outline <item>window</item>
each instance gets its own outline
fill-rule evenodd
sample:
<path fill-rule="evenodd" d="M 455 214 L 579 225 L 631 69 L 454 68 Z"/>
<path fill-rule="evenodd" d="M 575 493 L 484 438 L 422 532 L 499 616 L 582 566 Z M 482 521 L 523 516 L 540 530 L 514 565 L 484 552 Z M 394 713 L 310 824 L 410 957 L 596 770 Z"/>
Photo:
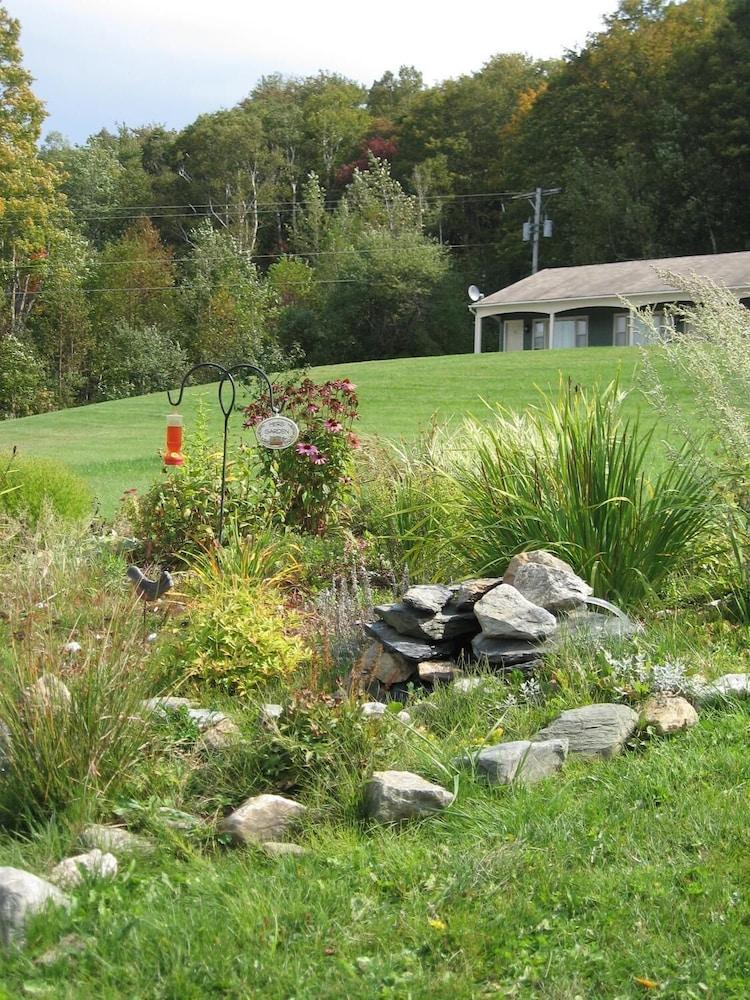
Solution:
<path fill-rule="evenodd" d="M 588 346 L 588 319 L 584 317 L 567 317 L 556 320 L 554 325 L 553 344 L 554 348 L 572 348 Z"/>
<path fill-rule="evenodd" d="M 547 339 L 548 321 L 541 319 L 534 319 L 532 329 L 532 350 L 539 350 L 547 348 Z"/>
<path fill-rule="evenodd" d="M 629 346 L 629 316 L 626 312 L 614 315 L 613 324 L 613 345 L 618 347 Z"/>

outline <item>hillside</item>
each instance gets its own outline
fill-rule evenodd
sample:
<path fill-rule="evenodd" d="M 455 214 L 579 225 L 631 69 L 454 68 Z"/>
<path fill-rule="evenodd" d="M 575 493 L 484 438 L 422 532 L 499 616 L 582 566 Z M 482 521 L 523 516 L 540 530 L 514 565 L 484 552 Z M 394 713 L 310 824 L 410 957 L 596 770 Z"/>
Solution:
<path fill-rule="evenodd" d="M 619 373 L 623 387 L 636 385 L 639 349 L 592 348 L 582 351 L 533 352 L 415 358 L 348 364 L 312 369 L 309 375 L 316 380 L 347 376 L 357 384 L 361 403 L 361 434 L 392 439 L 413 438 L 435 418 L 454 421 L 470 413 L 481 418 L 486 403 L 500 402 L 519 410 L 535 402 L 535 388 L 555 389 L 561 377 L 583 385 L 609 381 Z M 105 514 L 112 513 L 123 491 L 130 488 L 142 489 L 160 472 L 159 450 L 163 447 L 164 417 L 169 408 L 164 393 L 32 416 L 0 424 L 0 451 L 16 446 L 24 453 L 54 458 L 66 463 L 89 482 Z M 205 401 L 209 421 L 218 438 L 221 419 L 214 387 L 198 386 L 185 392 L 186 437 L 201 401 Z M 241 417 L 233 419 L 234 433 L 240 432 Z M 643 400 L 637 394 L 632 401 L 635 409 Z"/>

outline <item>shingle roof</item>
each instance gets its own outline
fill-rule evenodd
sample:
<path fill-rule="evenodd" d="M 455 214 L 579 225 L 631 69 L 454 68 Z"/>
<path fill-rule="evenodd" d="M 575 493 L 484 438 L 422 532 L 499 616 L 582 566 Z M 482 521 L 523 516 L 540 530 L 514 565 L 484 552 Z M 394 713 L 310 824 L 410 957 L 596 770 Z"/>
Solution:
<path fill-rule="evenodd" d="M 621 262 L 545 269 L 483 298 L 476 305 L 509 304 L 587 298 L 615 297 L 660 292 L 674 293 L 676 289 L 657 275 L 656 269 L 671 271 L 680 275 L 705 277 L 732 289 L 750 287 L 750 251 Z"/>

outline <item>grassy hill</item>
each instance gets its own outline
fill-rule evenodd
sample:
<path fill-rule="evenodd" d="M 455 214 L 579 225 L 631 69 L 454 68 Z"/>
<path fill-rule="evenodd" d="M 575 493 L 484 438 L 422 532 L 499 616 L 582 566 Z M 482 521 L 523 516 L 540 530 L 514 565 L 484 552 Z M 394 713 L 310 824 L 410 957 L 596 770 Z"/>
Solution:
<path fill-rule="evenodd" d="M 358 385 L 361 407 L 360 433 L 393 439 L 414 437 L 435 418 L 454 421 L 469 413 L 481 417 L 485 408 L 483 402 L 501 402 L 520 410 L 536 401 L 535 388 L 555 389 L 561 377 L 586 386 L 611 380 L 619 371 L 623 387 L 636 384 L 640 355 L 638 349 L 592 348 L 588 350 L 451 356 L 366 362 L 313 369 L 310 376 L 317 380 L 347 376 Z M 106 514 L 113 512 L 123 491 L 132 487 L 142 489 L 158 475 L 161 465 L 158 452 L 163 446 L 165 416 L 169 409 L 165 392 L 0 423 L 0 452 L 16 445 L 23 453 L 54 458 L 66 463 L 87 480 Z M 201 400 L 205 402 L 210 425 L 219 437 L 221 417 L 216 401 L 216 386 L 199 386 L 187 391 L 182 410 L 186 418 L 186 436 Z M 234 434 L 241 434 L 241 416 L 232 419 Z M 632 404 L 634 408 L 646 402 L 636 395 Z M 682 396 L 682 387 L 674 385 L 675 392 Z"/>

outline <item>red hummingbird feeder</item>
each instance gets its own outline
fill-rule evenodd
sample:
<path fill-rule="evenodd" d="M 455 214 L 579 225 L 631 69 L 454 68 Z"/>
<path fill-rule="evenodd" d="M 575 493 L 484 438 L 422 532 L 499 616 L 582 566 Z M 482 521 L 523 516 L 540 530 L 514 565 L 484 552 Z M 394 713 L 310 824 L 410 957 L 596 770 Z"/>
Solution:
<path fill-rule="evenodd" d="M 172 413 L 167 415 L 166 432 L 166 447 L 163 459 L 165 465 L 170 466 L 182 466 L 184 463 L 184 455 L 182 454 L 183 434 L 183 418 L 181 414 L 177 413 Z"/>

